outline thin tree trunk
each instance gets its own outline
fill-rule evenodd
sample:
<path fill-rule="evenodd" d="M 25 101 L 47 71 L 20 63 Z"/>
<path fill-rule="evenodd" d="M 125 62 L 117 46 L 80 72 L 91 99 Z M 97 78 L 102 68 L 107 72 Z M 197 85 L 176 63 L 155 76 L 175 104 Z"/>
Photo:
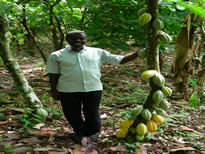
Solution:
<path fill-rule="evenodd" d="M 159 72 L 160 72 L 159 61 L 159 57 L 158 40 L 158 31 L 153 28 L 152 25 L 153 21 L 158 17 L 158 1 L 156 0 L 148 0 L 148 10 L 151 15 L 152 15 L 152 19 L 151 20 L 148 24 L 148 31 L 147 38 L 148 42 L 147 49 L 147 62 L 148 70 L 156 70 Z M 147 99 L 144 105 L 145 108 L 148 108 L 152 110 L 153 101 L 151 95 L 152 97 L 153 92 L 159 89 L 155 84 L 153 84 L 152 80 L 150 80 L 150 84 L 151 88 L 150 94 Z"/>
<path fill-rule="evenodd" d="M 41 49 L 38 45 L 32 33 L 27 25 L 26 18 L 26 13 L 25 15 L 26 10 L 25 6 L 23 9 L 24 17 L 22 21 L 21 22 L 21 18 L 20 21 L 28 33 L 28 38 L 30 38 L 34 45 L 36 47 L 40 54 L 45 64 L 47 63 L 47 59 L 45 55 Z"/>
<path fill-rule="evenodd" d="M 9 33 L 10 35 L 9 28 L 8 20 L 5 14 L 4 16 L 0 16 L 0 55 L 5 65 L 9 71 L 15 83 L 19 89 L 27 103 L 30 107 L 35 107 L 37 108 L 42 107 L 42 103 L 41 102 L 38 98 L 33 90 L 29 85 L 27 80 L 21 70 L 18 64 L 11 53 L 9 45 Z"/>

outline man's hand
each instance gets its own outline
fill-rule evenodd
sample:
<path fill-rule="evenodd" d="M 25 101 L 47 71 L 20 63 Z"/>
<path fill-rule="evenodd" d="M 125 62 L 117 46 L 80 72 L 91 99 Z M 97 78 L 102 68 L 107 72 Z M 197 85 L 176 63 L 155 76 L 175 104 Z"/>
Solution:
<path fill-rule="evenodd" d="M 56 88 L 60 74 L 53 74 L 49 73 L 49 79 L 51 86 L 51 93 L 54 100 L 60 100 L 61 96 L 59 92 L 58 92 Z"/>
<path fill-rule="evenodd" d="M 54 100 L 60 100 L 61 98 L 61 94 L 57 91 L 52 91 L 51 94 L 52 92 L 52 96 Z"/>
<path fill-rule="evenodd" d="M 123 64 L 133 60 L 138 57 L 138 51 L 137 51 L 133 53 L 124 57 L 120 63 L 121 64 Z"/>

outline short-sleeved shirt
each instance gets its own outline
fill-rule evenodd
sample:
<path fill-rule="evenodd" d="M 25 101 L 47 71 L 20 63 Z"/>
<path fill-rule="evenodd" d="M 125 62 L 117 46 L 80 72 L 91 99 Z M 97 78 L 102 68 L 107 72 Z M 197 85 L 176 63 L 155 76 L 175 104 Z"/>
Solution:
<path fill-rule="evenodd" d="M 103 63 L 107 63 L 115 65 L 119 64 L 122 60 L 124 56 L 111 54 L 111 53 L 105 50 L 97 48 L 84 46 L 84 47 L 81 51 L 77 52 L 72 51 L 70 46 L 67 46 L 67 47 L 58 51 L 54 52 L 49 56 L 46 69 L 45 71 L 52 74 L 60 74 L 58 81 L 57 88 L 58 92 L 86 92 L 93 91 L 102 90 L 103 88 L 100 78 L 101 78 L 101 66 Z"/>

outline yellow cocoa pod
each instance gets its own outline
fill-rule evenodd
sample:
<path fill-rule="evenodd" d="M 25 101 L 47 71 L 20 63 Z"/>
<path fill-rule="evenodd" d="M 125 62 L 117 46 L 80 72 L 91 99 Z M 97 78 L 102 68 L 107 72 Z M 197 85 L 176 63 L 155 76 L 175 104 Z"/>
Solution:
<path fill-rule="evenodd" d="M 129 128 L 134 122 L 134 120 L 130 120 L 127 119 L 123 120 L 120 124 L 120 128 Z"/>
<path fill-rule="evenodd" d="M 156 70 L 146 70 L 148 71 L 144 71 L 141 75 L 141 78 L 146 79 L 148 79 L 154 76 L 158 73 Z"/>
<path fill-rule="evenodd" d="M 152 115 L 152 120 L 157 123 L 163 123 L 164 121 L 164 119 L 161 115 L 155 114 Z"/>
<path fill-rule="evenodd" d="M 146 125 L 149 131 L 149 132 L 153 132 L 157 130 L 157 124 L 152 120 L 148 120 L 150 121 L 147 121 Z"/>
<path fill-rule="evenodd" d="M 49 40 L 53 40 L 53 37 L 51 36 L 50 35 Z"/>
<path fill-rule="evenodd" d="M 147 132 L 147 126 L 143 123 L 139 123 L 136 128 L 137 135 L 142 136 L 144 136 Z"/>
<path fill-rule="evenodd" d="M 125 138 L 127 133 L 128 133 L 128 128 L 122 128 L 124 129 L 121 128 L 117 130 L 115 134 L 116 138 Z"/>
<path fill-rule="evenodd" d="M 54 25 L 50 25 L 49 27 L 52 31 L 54 29 Z"/>

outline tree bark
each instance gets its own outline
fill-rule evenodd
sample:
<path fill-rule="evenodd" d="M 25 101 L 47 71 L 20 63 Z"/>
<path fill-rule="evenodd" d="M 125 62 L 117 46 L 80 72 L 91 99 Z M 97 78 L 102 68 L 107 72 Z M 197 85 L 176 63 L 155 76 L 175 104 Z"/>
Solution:
<path fill-rule="evenodd" d="M 188 86 L 188 79 L 194 72 L 193 64 L 193 59 L 197 56 L 198 52 L 199 42 L 197 38 L 197 26 L 191 24 L 191 23 L 193 16 L 192 17 L 189 13 L 186 18 L 184 26 L 181 29 L 179 34 L 176 39 L 176 43 L 174 52 L 174 56 L 173 69 L 175 85 L 177 89 L 182 95 L 179 96 L 181 96 L 185 99 L 187 99 L 189 97 Z"/>
<path fill-rule="evenodd" d="M 148 70 L 156 70 L 159 72 L 160 72 L 159 61 L 159 57 L 158 40 L 158 31 L 153 28 L 152 25 L 153 21 L 157 18 L 158 18 L 158 1 L 156 0 L 148 0 L 147 6 L 148 8 L 148 12 L 151 14 L 152 18 L 150 22 L 148 24 L 148 29 L 147 38 L 148 42 L 147 47 L 147 62 Z M 152 81 L 153 80 L 150 80 L 150 84 L 151 88 L 150 94 L 145 102 L 144 107 L 144 108 L 148 108 L 148 109 L 152 110 L 153 103 L 152 99 L 152 95 L 154 92 L 155 91 L 159 89 Z"/>
<path fill-rule="evenodd" d="M 204 91 L 205 79 L 205 56 L 202 57 L 201 66 L 201 70 L 198 71 L 198 75 L 197 75 L 198 77 L 197 82 L 198 88 L 198 92 L 199 96 L 202 96 Z M 203 24 L 201 27 L 201 31 L 200 35 L 201 33 L 202 44 L 201 46 L 203 47 L 201 48 L 204 53 L 205 49 L 205 30 Z"/>
<path fill-rule="evenodd" d="M 10 36 L 8 20 L 5 14 L 4 16 L 0 16 L 0 55 L 5 65 L 9 71 L 13 79 L 19 90 L 23 96 L 30 108 L 31 107 L 35 107 L 37 108 L 42 107 L 42 103 L 41 102 L 38 98 L 33 90 L 29 85 L 27 80 L 21 70 L 18 64 L 11 53 L 9 45 L 9 36 Z"/>

